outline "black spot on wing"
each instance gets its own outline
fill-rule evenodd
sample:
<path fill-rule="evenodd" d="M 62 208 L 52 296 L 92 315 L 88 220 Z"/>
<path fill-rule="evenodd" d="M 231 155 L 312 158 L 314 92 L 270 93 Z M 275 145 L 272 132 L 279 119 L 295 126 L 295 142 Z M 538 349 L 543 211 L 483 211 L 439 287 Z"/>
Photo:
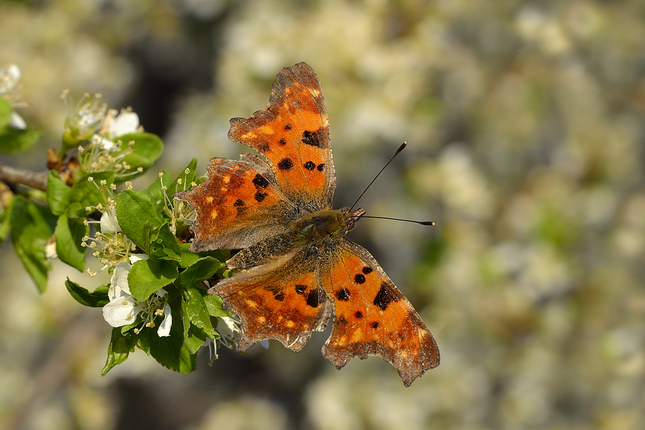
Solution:
<path fill-rule="evenodd" d="M 304 168 L 310 171 L 313 171 L 316 167 L 315 163 L 312 162 L 312 161 L 308 161 L 304 164 Z"/>
<path fill-rule="evenodd" d="M 293 168 L 295 166 L 294 165 L 293 161 L 289 158 L 283 158 L 278 164 L 279 169 L 282 170 L 287 170 L 287 171 Z"/>
<path fill-rule="evenodd" d="M 252 182 L 255 186 L 262 188 L 266 188 L 269 186 L 269 182 L 262 175 L 258 174 L 257 173 Z"/>
<path fill-rule="evenodd" d="M 362 274 L 356 274 L 354 279 L 355 283 L 360 284 L 361 284 L 365 283 L 366 279 L 364 275 Z"/>
<path fill-rule="evenodd" d="M 284 127 L 285 130 L 291 130 L 292 128 L 290 124 L 286 124 Z"/>
<path fill-rule="evenodd" d="M 279 301 L 284 301 L 285 297 L 284 293 L 281 291 L 274 294 L 274 298 Z"/>
<path fill-rule="evenodd" d="M 350 297 L 348 290 L 343 288 L 343 289 L 338 290 L 335 295 L 336 295 L 336 298 L 340 301 L 348 301 Z"/>
<path fill-rule="evenodd" d="M 255 200 L 258 202 L 262 202 L 265 198 L 267 195 L 267 193 L 263 193 L 258 191 L 254 196 Z"/>
<path fill-rule="evenodd" d="M 363 274 L 368 274 L 372 272 L 374 270 L 371 267 L 367 266 L 362 269 Z"/>
<path fill-rule="evenodd" d="M 382 310 L 385 311 L 392 301 L 398 302 L 399 298 L 395 293 L 390 286 L 385 283 L 382 283 L 380 288 L 378 292 L 373 301 L 373 304 L 378 307 Z"/>
<path fill-rule="evenodd" d="M 324 138 L 325 128 L 321 126 L 321 128 L 313 132 L 307 130 L 303 132 L 302 138 L 302 142 L 307 145 L 314 146 L 320 148 L 324 148 L 325 146 Z"/>
<path fill-rule="evenodd" d="M 363 316 L 362 312 L 358 311 L 355 313 L 355 317 L 358 319 L 362 318 Z"/>
<path fill-rule="evenodd" d="M 303 294 L 307 288 L 306 285 L 298 284 L 295 287 L 296 292 L 299 294 Z"/>
<path fill-rule="evenodd" d="M 280 139 L 279 142 L 280 145 L 286 145 L 286 140 L 284 139 Z"/>
<path fill-rule="evenodd" d="M 317 166 L 317 170 L 322 172 L 325 166 L 325 165 L 326 164 L 322 163 Z"/>
<path fill-rule="evenodd" d="M 264 142 L 262 142 L 258 144 L 257 148 L 260 152 L 264 153 L 268 151 L 269 151 L 270 148 L 268 143 Z"/>
<path fill-rule="evenodd" d="M 306 304 L 311 307 L 315 308 L 318 307 L 319 303 L 319 293 L 318 289 L 309 292 L 307 296 Z"/>

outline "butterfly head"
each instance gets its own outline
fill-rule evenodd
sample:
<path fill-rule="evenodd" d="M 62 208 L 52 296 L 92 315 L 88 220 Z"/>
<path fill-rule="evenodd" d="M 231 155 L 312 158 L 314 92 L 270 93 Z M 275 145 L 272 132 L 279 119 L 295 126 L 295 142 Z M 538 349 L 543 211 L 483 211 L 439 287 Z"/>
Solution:
<path fill-rule="evenodd" d="M 354 229 L 358 220 L 367 212 L 363 208 L 359 208 L 351 210 L 350 208 L 344 208 L 340 210 L 345 214 L 346 219 L 345 234 Z"/>

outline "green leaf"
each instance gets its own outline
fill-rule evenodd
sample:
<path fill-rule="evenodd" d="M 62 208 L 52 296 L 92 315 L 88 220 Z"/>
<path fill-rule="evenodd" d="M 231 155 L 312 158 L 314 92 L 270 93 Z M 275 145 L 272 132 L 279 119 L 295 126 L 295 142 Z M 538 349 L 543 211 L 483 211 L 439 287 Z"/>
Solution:
<path fill-rule="evenodd" d="M 206 293 L 199 289 L 191 286 L 192 287 L 185 288 L 182 295 L 182 311 L 184 315 L 184 319 L 200 329 L 207 335 L 210 337 L 215 337 L 215 331 L 210 320 L 210 316 L 203 297 Z"/>
<path fill-rule="evenodd" d="M 99 203 L 105 207 L 107 203 L 106 199 L 107 195 L 106 187 L 109 190 L 109 185 L 114 182 L 114 172 L 96 172 L 83 176 L 72 186 L 69 198 L 69 203 L 79 203 L 87 215 L 94 211 L 93 209 L 85 210 L 86 207 L 96 207 Z M 103 179 L 107 185 L 100 185 Z M 94 180 L 89 181 L 89 177 Z"/>
<path fill-rule="evenodd" d="M 69 200 L 71 189 L 59 176 L 58 172 L 51 170 L 48 176 L 46 198 L 53 214 L 59 216 L 66 212 L 67 208 L 69 205 Z"/>
<path fill-rule="evenodd" d="M 202 257 L 195 261 L 184 271 L 178 276 L 178 283 L 184 287 L 192 287 L 212 277 L 220 268 L 224 266 L 224 263 L 212 257 Z"/>
<path fill-rule="evenodd" d="M 140 260 L 135 262 L 128 276 L 128 283 L 132 295 L 139 301 L 145 301 L 150 295 L 174 281 L 178 277 L 177 263 L 173 261 Z"/>
<path fill-rule="evenodd" d="M 31 202 L 20 196 L 14 196 L 10 219 L 11 235 L 15 250 L 26 269 L 34 281 L 40 292 L 45 292 L 47 285 L 47 273 L 52 268 L 45 255 L 45 246 L 48 239 L 52 234 L 56 219 L 47 208 Z"/>
<path fill-rule="evenodd" d="M 118 140 L 123 142 L 123 148 L 121 152 L 129 150 L 129 142 L 135 142 L 132 148 L 132 152 L 124 157 L 123 162 L 131 167 L 127 172 L 132 173 L 128 176 L 118 178 L 118 182 L 122 182 L 126 180 L 130 180 L 144 173 L 159 157 L 163 151 L 163 143 L 159 137 L 150 133 L 131 133 L 119 137 Z M 139 167 L 143 168 L 141 172 L 136 172 Z"/>
<path fill-rule="evenodd" d="M 82 272 L 85 268 L 86 250 L 82 245 L 82 239 L 89 234 L 89 226 L 84 224 L 80 219 L 68 218 L 66 214 L 61 214 L 58 220 L 54 234 L 56 239 L 56 248 L 58 256 L 60 260 Z"/>
<path fill-rule="evenodd" d="M 107 285 L 98 286 L 93 292 L 91 292 L 83 287 L 67 278 L 65 284 L 69 293 L 76 301 L 85 306 L 92 307 L 102 307 L 109 303 L 108 292 L 109 286 Z"/>
<path fill-rule="evenodd" d="M 180 267 L 186 268 L 193 264 L 198 260 L 206 256 L 212 257 L 221 262 L 224 263 L 230 258 L 228 251 L 218 250 L 209 251 L 200 253 L 194 253 L 189 250 L 191 244 L 187 243 L 180 244 L 181 252 Z"/>
<path fill-rule="evenodd" d="M 193 253 L 189 251 L 190 243 L 180 243 L 181 253 L 181 258 L 179 263 L 181 268 L 186 268 L 188 267 L 201 258 L 199 254 Z"/>
<path fill-rule="evenodd" d="M 13 154 L 27 149 L 37 142 L 40 136 L 40 132 L 35 130 L 21 130 L 8 126 L 0 129 L 0 153 L 5 154 Z"/>
<path fill-rule="evenodd" d="M 8 125 L 11 120 L 13 109 L 11 105 L 7 100 L 0 96 L 0 129 L 4 128 Z"/>
<path fill-rule="evenodd" d="M 181 249 L 176 237 L 171 231 L 167 223 L 165 223 L 150 234 L 150 245 L 148 253 L 152 259 L 160 259 L 180 261 L 181 257 Z"/>
<path fill-rule="evenodd" d="M 74 202 L 69 204 L 66 211 L 68 218 L 73 219 L 80 219 L 82 220 L 86 218 L 87 214 L 86 207 L 78 202 Z"/>
<path fill-rule="evenodd" d="M 106 362 L 101 372 L 102 376 L 104 376 L 115 366 L 124 362 L 128 357 L 130 352 L 134 352 L 134 342 L 132 341 L 130 336 L 127 337 L 122 334 L 120 328 L 113 328 L 111 339 L 108 349 L 108 354 Z"/>
<path fill-rule="evenodd" d="M 158 177 L 157 180 L 152 183 L 147 189 L 150 194 L 152 200 L 158 207 L 162 208 L 164 199 L 164 192 L 162 189 L 163 184 L 165 181 L 163 180 L 169 176 L 166 172 L 161 172 Z"/>
<path fill-rule="evenodd" d="M 195 177 L 195 172 L 197 163 L 197 159 L 193 158 L 189 164 L 183 170 L 178 176 L 168 187 L 168 195 L 171 196 L 175 193 L 189 189 L 190 185 L 193 181 Z"/>
<path fill-rule="evenodd" d="M 210 316 L 219 318 L 220 317 L 229 317 L 233 314 L 227 310 L 223 310 L 222 307 L 223 301 L 219 296 L 215 295 L 204 295 L 203 298 L 209 314 Z"/>
<path fill-rule="evenodd" d="M 183 373 L 190 373 L 196 369 L 196 355 L 191 353 L 184 341 L 184 331 L 181 316 L 173 312 L 173 322 L 171 328 L 170 336 L 166 337 L 159 337 L 154 329 L 147 329 L 142 331 L 141 334 L 147 334 L 149 343 L 150 353 L 157 361 L 165 367 Z"/>
<path fill-rule="evenodd" d="M 184 342 L 186 347 L 191 354 L 196 354 L 200 348 L 209 337 L 203 331 L 196 327 L 191 324 L 187 332 L 185 329 Z M 219 339 L 219 334 L 215 333 L 215 339 Z"/>
<path fill-rule="evenodd" d="M 125 190 L 118 195 L 116 201 L 116 207 L 117 219 L 122 230 L 126 235 L 130 239 L 143 250 L 147 251 L 150 246 L 150 231 L 159 228 L 164 222 L 158 209 L 147 190 L 136 191 L 132 190 Z"/>

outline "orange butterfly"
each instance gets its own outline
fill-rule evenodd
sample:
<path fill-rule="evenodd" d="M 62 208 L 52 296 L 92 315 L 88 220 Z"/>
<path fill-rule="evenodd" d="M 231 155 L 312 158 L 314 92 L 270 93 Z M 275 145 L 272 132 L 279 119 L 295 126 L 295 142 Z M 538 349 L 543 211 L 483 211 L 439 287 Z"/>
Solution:
<path fill-rule="evenodd" d="M 336 184 L 327 115 L 320 82 L 311 67 L 303 62 L 280 71 L 268 107 L 246 119 L 233 117 L 228 137 L 256 149 L 261 155 L 243 154 L 240 161 L 213 157 L 208 168 L 206 180 L 196 188 L 174 195 L 196 209 L 197 217 L 190 229 L 196 234 L 190 250 L 197 252 L 218 249 L 243 249 L 226 262 L 229 269 L 243 269 L 212 287 L 208 293 L 220 295 L 225 307 L 240 316 L 243 334 L 237 349 L 243 352 L 259 341 L 275 338 L 293 351 L 300 351 L 311 337 L 312 330 L 323 331 L 333 314 L 333 329 L 321 352 L 340 369 L 353 357 L 364 359 L 369 355 L 378 355 L 393 365 L 407 387 L 426 371 L 439 365 L 439 351 L 434 338 L 410 303 L 401 293 L 368 251 L 344 237 L 366 211 L 362 209 L 332 209 L 332 199 Z"/>

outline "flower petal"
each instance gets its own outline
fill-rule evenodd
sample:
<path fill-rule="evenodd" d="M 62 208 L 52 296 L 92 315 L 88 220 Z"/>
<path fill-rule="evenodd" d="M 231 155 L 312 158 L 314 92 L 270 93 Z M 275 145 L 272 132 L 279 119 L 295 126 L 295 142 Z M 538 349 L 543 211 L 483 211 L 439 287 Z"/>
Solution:
<path fill-rule="evenodd" d="M 109 126 L 109 132 L 112 138 L 114 138 L 130 133 L 136 132 L 139 125 L 139 118 L 137 114 L 133 112 L 123 112 L 117 116 Z"/>
<path fill-rule="evenodd" d="M 20 79 L 21 75 L 21 74 L 20 70 L 18 66 L 14 64 L 10 64 L 6 69 L 9 76 L 16 81 Z"/>
<path fill-rule="evenodd" d="M 143 260 L 148 260 L 149 258 L 147 254 L 131 254 L 129 257 L 130 262 L 132 265 L 138 261 Z"/>
<path fill-rule="evenodd" d="M 11 117 L 11 119 L 9 123 L 9 126 L 13 127 L 13 128 L 21 130 L 25 130 L 27 127 L 26 123 L 22 117 L 18 114 L 16 112 L 12 112 Z"/>
<path fill-rule="evenodd" d="M 96 133 L 93 137 L 93 142 L 99 146 L 103 149 L 109 152 L 110 152 L 116 148 L 117 148 L 117 145 L 111 140 L 107 138 L 101 136 L 97 134 Z"/>
<path fill-rule="evenodd" d="M 126 297 L 120 297 L 111 301 L 103 307 L 103 318 L 113 327 L 119 327 L 133 323 L 136 319 L 137 314 L 141 311 L 141 305 L 131 295 Z"/>
<path fill-rule="evenodd" d="M 132 267 L 129 263 L 121 262 L 115 268 L 111 280 L 111 287 L 114 287 L 114 291 L 110 288 L 108 292 L 108 296 L 110 300 L 114 300 L 120 297 L 125 296 L 131 296 L 128 283 L 128 276 L 130 271 Z"/>
<path fill-rule="evenodd" d="M 170 336 L 170 332 L 172 324 L 172 315 L 170 306 L 167 303 L 164 307 L 164 318 L 157 331 L 158 337 L 166 337 Z"/>
<path fill-rule="evenodd" d="M 115 236 L 120 230 L 120 226 L 119 226 L 116 214 L 115 207 L 111 207 L 102 214 L 100 221 L 101 233 L 109 233 Z"/>

